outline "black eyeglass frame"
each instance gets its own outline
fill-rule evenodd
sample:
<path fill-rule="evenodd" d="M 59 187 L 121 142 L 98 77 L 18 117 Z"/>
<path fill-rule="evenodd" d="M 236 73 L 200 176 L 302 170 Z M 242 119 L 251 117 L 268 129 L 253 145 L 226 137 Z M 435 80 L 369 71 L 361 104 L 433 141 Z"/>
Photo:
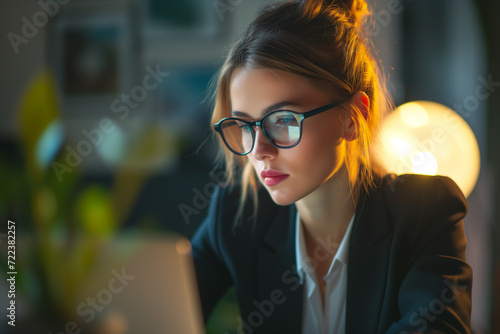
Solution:
<path fill-rule="evenodd" d="M 298 145 L 301 139 L 302 135 L 302 121 L 305 119 L 323 112 L 331 109 L 343 103 L 341 102 L 339 103 L 333 103 L 320 107 L 314 109 L 303 113 L 298 113 L 293 111 L 287 110 L 278 110 L 271 112 L 267 114 L 261 119 L 257 121 L 247 121 L 239 118 L 233 117 L 229 117 L 221 119 L 218 123 L 214 124 L 214 130 L 219 133 L 225 144 L 228 149 L 233 153 L 237 155 L 242 156 L 249 154 L 253 149 L 255 145 L 255 136 L 256 138 L 254 127 L 259 126 L 263 133 L 266 138 L 274 147 L 282 149 L 289 149 L 294 147 Z M 299 126 L 299 137 L 296 143 L 292 145 L 287 146 L 283 146 L 275 144 L 268 135 L 264 129 L 263 124 L 266 118 L 273 114 L 278 112 L 288 112 L 294 114 L 298 118 Z M 252 136 L 252 145 L 249 151 L 245 153 L 239 153 L 233 150 L 228 143 L 225 138 L 222 132 L 221 125 L 223 122 L 228 120 L 236 120 L 240 122 L 244 123 L 249 126 Z"/>

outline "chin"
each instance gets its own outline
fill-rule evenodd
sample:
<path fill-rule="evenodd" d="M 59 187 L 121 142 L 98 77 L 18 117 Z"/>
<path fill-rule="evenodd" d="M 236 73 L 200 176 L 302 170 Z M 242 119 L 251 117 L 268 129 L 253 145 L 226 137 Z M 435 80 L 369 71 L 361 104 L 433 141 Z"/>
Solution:
<path fill-rule="evenodd" d="M 283 206 L 287 206 L 295 203 L 295 202 L 301 198 L 299 198 L 290 194 L 285 190 L 276 189 L 272 189 L 266 188 L 270 196 L 274 202 L 278 205 Z"/>

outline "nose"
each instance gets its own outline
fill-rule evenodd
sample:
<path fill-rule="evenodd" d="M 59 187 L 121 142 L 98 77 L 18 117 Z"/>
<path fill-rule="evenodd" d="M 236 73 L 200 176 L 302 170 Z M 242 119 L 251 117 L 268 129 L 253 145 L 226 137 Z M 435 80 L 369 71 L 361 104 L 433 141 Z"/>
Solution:
<path fill-rule="evenodd" d="M 256 126 L 255 131 L 255 140 L 254 147 L 251 153 L 257 160 L 271 159 L 275 157 L 277 153 L 278 148 L 274 147 L 268 140 L 265 136 L 261 128 Z"/>

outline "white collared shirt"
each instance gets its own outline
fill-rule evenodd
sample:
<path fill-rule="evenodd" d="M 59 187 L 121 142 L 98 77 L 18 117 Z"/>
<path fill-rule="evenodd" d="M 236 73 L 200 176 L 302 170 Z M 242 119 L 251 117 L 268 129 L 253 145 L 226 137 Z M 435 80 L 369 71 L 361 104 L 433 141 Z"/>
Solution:
<path fill-rule="evenodd" d="M 303 317 L 302 334 L 345 334 L 347 272 L 348 256 L 352 227 L 354 219 L 354 214 L 351 220 L 340 245 L 337 249 L 338 245 L 328 242 L 321 242 L 322 246 L 314 251 L 313 257 L 309 257 L 306 248 L 303 228 L 300 219 L 299 214 L 297 211 L 296 222 L 296 256 L 297 272 L 301 284 L 304 284 Z M 334 258 L 327 273 L 323 278 L 326 284 L 325 302 L 324 313 L 323 310 L 320 287 L 317 282 L 315 272 L 316 261 L 314 257 L 320 257 L 328 255 L 333 249 L 337 250 Z"/>

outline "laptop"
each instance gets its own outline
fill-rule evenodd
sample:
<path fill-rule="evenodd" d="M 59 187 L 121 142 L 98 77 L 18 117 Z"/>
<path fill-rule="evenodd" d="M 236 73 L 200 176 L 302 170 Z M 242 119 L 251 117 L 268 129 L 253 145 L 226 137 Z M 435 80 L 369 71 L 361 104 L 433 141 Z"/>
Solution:
<path fill-rule="evenodd" d="M 190 242 L 182 236 L 151 236 L 139 236 L 122 237 L 105 244 L 100 248 L 84 283 L 79 290 L 79 294 L 76 300 L 80 301 L 75 310 L 80 323 L 88 325 L 94 332 L 106 334 L 197 334 L 204 333 L 201 308 L 192 257 Z"/>

